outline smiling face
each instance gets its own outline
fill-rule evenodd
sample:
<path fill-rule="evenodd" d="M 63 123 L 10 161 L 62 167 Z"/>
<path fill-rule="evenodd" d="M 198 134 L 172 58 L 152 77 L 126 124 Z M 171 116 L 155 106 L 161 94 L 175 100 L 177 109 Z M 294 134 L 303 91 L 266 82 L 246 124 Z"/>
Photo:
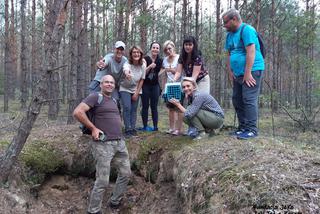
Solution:
<path fill-rule="evenodd" d="M 197 89 L 196 88 L 194 84 L 190 81 L 185 80 L 182 82 L 182 86 L 183 92 L 184 92 L 186 96 L 188 96 L 192 95 L 193 91 Z"/>
<path fill-rule="evenodd" d="M 115 82 L 114 78 L 110 75 L 106 75 L 102 77 L 100 85 L 102 93 L 106 95 L 111 95 L 111 94 L 115 87 Z"/>
<path fill-rule="evenodd" d="M 122 47 L 118 47 L 120 48 L 115 48 L 114 51 L 114 56 L 116 61 L 120 62 L 122 58 L 122 57 L 124 54 L 124 48 Z"/>
<path fill-rule="evenodd" d="M 195 45 L 191 42 L 185 42 L 184 45 L 184 49 L 187 54 L 191 54 L 193 50 L 194 46 Z"/>
<path fill-rule="evenodd" d="M 139 49 L 133 48 L 131 54 L 134 64 L 135 63 L 139 62 L 139 61 L 141 58 L 141 53 Z"/>
<path fill-rule="evenodd" d="M 151 49 L 151 53 L 153 56 L 157 56 L 159 54 L 160 50 L 160 45 L 158 43 L 154 43 L 153 45 L 152 43 Z"/>

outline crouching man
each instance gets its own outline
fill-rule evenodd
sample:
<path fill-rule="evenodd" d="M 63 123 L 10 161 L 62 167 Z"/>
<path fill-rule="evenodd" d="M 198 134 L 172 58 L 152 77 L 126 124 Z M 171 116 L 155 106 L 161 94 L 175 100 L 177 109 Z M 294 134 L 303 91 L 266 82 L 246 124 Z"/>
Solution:
<path fill-rule="evenodd" d="M 119 207 L 123 194 L 126 191 L 128 182 L 131 174 L 128 151 L 122 136 L 120 114 L 116 102 L 111 96 L 112 93 L 115 87 L 115 79 L 110 75 L 106 75 L 102 77 L 100 85 L 101 89 L 101 94 L 97 93 L 92 93 L 81 102 L 76 108 L 73 113 L 74 117 L 81 123 L 90 129 L 92 133 L 92 139 L 90 143 L 92 147 L 92 152 L 96 162 L 96 180 L 90 196 L 90 200 L 88 209 L 88 213 L 97 213 L 101 214 L 101 208 L 104 192 L 109 183 L 110 168 L 111 160 L 116 166 L 119 174 L 116 181 L 116 185 L 113 191 L 109 204 L 110 208 L 115 208 Z M 86 114 L 91 108 L 94 108 L 94 123 L 90 121 Z M 102 93 L 102 102 L 98 101 Z"/>

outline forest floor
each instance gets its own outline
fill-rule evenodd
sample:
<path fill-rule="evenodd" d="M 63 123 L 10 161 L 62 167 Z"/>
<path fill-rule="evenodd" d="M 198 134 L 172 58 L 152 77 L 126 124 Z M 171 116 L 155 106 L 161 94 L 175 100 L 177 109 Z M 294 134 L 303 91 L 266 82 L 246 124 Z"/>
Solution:
<path fill-rule="evenodd" d="M 265 206 L 262 213 L 266 213 L 271 208 L 277 206 L 275 210 L 281 213 L 288 211 L 292 213 L 315 213 L 320 212 L 320 145 L 319 120 L 316 126 L 304 132 L 285 114 L 280 112 L 275 115 L 273 128 L 269 110 L 261 110 L 259 123 L 260 133 L 259 138 L 248 141 L 241 141 L 229 136 L 228 133 L 233 125 L 233 111 L 227 111 L 226 128 L 222 129 L 216 136 L 196 143 L 187 137 L 173 137 L 165 134 L 167 120 L 165 108 L 160 106 L 160 132 L 144 133 L 140 132 L 138 137 L 131 138 L 127 143 L 132 164 L 133 175 L 121 207 L 117 210 L 113 210 L 107 207 L 107 202 L 114 186 L 115 176 L 110 176 L 111 183 L 105 194 L 103 205 L 103 213 L 126 213 L 131 214 L 156 213 L 252 213 L 260 211 Z M 62 115 L 58 121 L 50 121 L 42 114 L 35 125 L 8 183 L 4 184 L 0 187 L 0 213 L 86 213 L 90 191 L 94 182 L 94 172 L 86 165 L 88 149 L 87 145 L 88 137 L 82 136 L 77 124 L 66 126 Z M 16 131 L 23 113 L 14 110 L 7 113 L 1 113 L 0 134 L 0 156 L 4 152 Z M 80 162 L 80 169 L 73 167 L 74 162 Z M 273 129 L 276 134 L 273 138 Z"/>

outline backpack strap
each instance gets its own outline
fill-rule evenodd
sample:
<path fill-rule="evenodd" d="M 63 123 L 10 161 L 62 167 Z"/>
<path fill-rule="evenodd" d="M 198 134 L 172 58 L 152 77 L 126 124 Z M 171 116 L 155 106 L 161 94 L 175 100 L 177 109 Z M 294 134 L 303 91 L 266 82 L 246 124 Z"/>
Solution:
<path fill-rule="evenodd" d="M 244 28 L 248 25 L 247 24 L 243 24 L 243 25 L 240 31 L 240 41 L 243 43 L 244 49 L 245 47 L 242 37 L 243 39 L 243 32 Z"/>
<path fill-rule="evenodd" d="M 98 99 L 97 103 L 100 104 L 101 104 L 101 103 L 103 100 L 103 96 L 101 92 L 98 92 Z"/>

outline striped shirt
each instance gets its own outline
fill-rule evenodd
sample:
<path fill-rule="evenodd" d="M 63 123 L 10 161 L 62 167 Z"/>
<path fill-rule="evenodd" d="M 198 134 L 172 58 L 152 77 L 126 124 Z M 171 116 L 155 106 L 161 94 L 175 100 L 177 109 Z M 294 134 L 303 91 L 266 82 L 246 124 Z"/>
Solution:
<path fill-rule="evenodd" d="M 189 119 L 190 119 L 196 115 L 199 111 L 200 110 L 204 110 L 209 111 L 214 113 L 218 116 L 224 118 L 224 113 L 222 109 L 218 103 L 215 99 L 215 98 L 210 95 L 210 94 L 197 91 L 195 91 L 192 96 L 191 99 L 191 104 L 187 106 L 184 116 Z"/>

